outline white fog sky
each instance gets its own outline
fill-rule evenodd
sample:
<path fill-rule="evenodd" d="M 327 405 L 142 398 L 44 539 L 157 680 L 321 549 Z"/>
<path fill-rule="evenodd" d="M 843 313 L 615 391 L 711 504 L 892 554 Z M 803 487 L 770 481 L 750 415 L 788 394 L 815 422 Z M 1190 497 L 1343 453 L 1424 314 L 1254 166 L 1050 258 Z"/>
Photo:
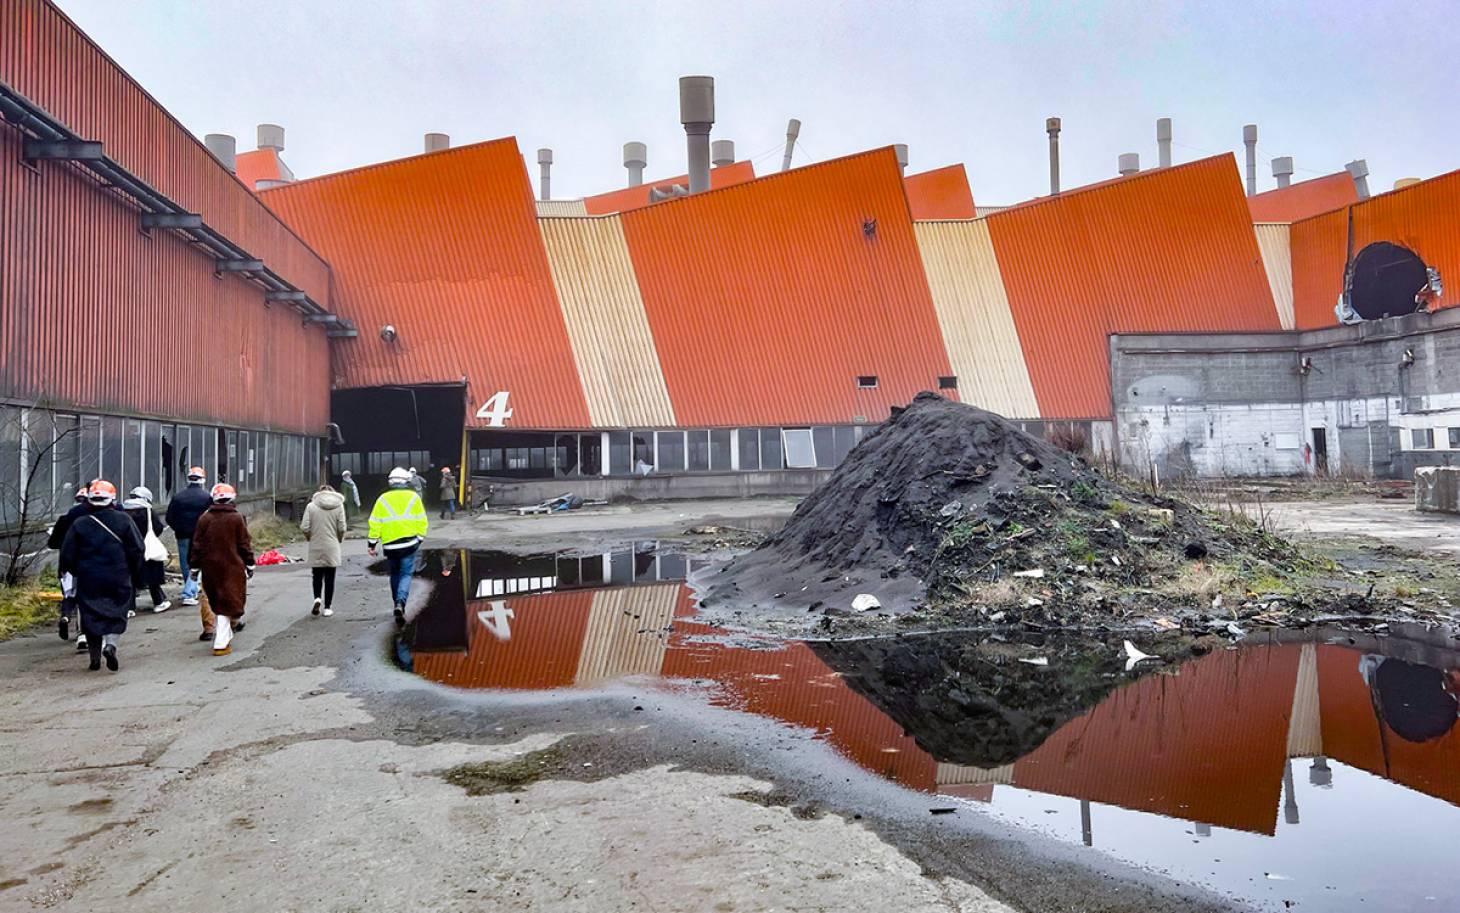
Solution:
<path fill-rule="evenodd" d="M 1259 190 L 1273 187 L 1268 159 L 1294 155 L 1299 179 L 1336 171 L 1356 156 L 1368 159 L 1375 192 L 1403 176 L 1427 177 L 1460 167 L 1460 3 L 1455 0 L 1195 3 L 818 2 L 735 0 L 636 3 L 544 0 L 377 2 L 334 0 L 58 0 L 64 10 L 190 130 L 236 134 L 240 151 L 253 148 L 256 123 L 277 122 L 287 128 L 285 159 L 300 178 L 419 153 L 425 131 L 447 132 L 455 145 L 512 135 L 531 161 L 540 145 L 555 149 L 554 196 L 573 197 L 622 187 L 621 145 L 632 139 L 648 143 L 650 179 L 685 171 L 684 135 L 678 122 L 677 77 L 710 74 L 718 81 L 715 138 L 730 138 L 762 175 L 777 168 L 786 120 L 803 120 L 799 164 L 899 142 L 910 144 L 911 172 L 963 161 L 980 204 L 1010 203 L 1047 192 L 1045 116 L 1061 116 L 1064 186 L 1113 177 L 1119 152 L 1139 151 L 1144 167 L 1155 163 L 1154 120 L 1173 117 L 1177 162 L 1241 147 L 1242 124 L 1259 124 Z"/>

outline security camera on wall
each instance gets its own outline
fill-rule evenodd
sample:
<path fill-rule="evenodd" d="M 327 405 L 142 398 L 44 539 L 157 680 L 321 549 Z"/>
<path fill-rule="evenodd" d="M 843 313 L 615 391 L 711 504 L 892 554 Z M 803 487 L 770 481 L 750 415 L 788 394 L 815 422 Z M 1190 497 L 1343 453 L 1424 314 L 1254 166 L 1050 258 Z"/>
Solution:
<path fill-rule="evenodd" d="M 392 343 L 397 337 L 397 332 L 394 326 L 387 324 L 380 329 L 380 336 L 383 341 L 387 343 Z"/>

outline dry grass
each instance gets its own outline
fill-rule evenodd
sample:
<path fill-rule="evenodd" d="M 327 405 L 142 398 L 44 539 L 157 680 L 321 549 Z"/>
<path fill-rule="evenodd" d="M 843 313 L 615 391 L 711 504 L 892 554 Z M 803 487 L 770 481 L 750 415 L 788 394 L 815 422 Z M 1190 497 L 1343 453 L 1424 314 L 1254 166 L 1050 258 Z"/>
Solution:
<path fill-rule="evenodd" d="M 271 513 L 253 516 L 248 519 L 248 526 L 255 553 L 260 553 L 269 549 L 301 541 L 303 536 L 297 523 L 281 519 Z"/>
<path fill-rule="evenodd" d="M 1172 595 L 1181 597 L 1210 599 L 1219 593 L 1240 591 L 1239 583 L 1235 574 L 1231 569 L 1200 562 L 1196 562 L 1182 567 L 1168 588 Z"/>
<path fill-rule="evenodd" d="M 0 640 L 6 640 L 46 622 L 54 622 L 58 615 L 59 605 L 59 585 L 53 573 L 49 572 L 40 577 L 25 578 L 19 585 L 0 587 Z"/>

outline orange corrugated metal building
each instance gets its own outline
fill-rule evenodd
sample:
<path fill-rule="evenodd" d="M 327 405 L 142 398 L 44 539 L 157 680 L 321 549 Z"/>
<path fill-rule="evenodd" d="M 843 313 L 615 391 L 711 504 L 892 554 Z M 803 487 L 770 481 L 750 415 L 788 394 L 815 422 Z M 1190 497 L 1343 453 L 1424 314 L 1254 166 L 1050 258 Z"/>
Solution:
<path fill-rule="evenodd" d="M 649 195 L 651 189 L 676 185 L 688 187 L 689 178 L 687 174 L 585 197 L 582 202 L 588 215 L 602 215 L 642 208 L 650 204 Z M 752 161 L 740 161 L 724 166 L 712 168 L 710 172 L 710 189 L 719 189 L 754 180 L 756 176 Z"/>
<path fill-rule="evenodd" d="M 907 176 L 904 183 L 910 211 L 914 220 L 974 219 L 976 214 L 975 205 L 964 166 L 957 164 L 942 168 Z"/>
<path fill-rule="evenodd" d="M 277 182 L 286 180 L 286 172 L 279 157 L 277 150 L 270 148 L 262 148 L 251 151 L 239 153 L 235 156 L 235 172 L 240 181 L 250 190 L 258 190 L 260 182 Z"/>
<path fill-rule="evenodd" d="M 1117 332 L 1197 332 L 1277 330 L 1279 321 L 1232 155 L 1225 155 L 1118 179 L 1040 199 L 986 217 L 1042 417 L 1101 418 L 1111 416 L 1108 335 Z"/>
<path fill-rule="evenodd" d="M 1294 222 L 1357 202 L 1358 196 L 1352 177 L 1345 171 L 1292 184 L 1288 187 L 1260 193 L 1247 199 L 1253 223 L 1270 222 Z"/>

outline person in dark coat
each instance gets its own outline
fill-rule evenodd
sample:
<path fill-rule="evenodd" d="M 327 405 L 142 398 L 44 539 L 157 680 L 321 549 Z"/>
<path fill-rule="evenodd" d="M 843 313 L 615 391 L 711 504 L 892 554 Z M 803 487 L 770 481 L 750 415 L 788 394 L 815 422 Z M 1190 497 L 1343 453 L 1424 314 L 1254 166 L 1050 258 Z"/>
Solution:
<path fill-rule="evenodd" d="M 127 500 L 123 502 L 123 511 L 131 518 L 144 542 L 144 561 L 138 577 L 134 582 L 137 592 L 148 589 L 152 602 L 153 613 L 167 612 L 171 605 L 162 588 L 166 573 L 167 553 L 159 538 L 165 527 L 161 519 L 152 507 L 153 495 L 144 485 L 133 488 Z"/>
<path fill-rule="evenodd" d="M 111 672 L 119 669 L 117 653 L 120 635 L 126 631 L 128 614 L 136 603 L 133 583 L 143 561 L 145 547 L 132 522 L 124 513 L 115 509 L 116 488 L 109 481 L 97 480 L 89 487 L 88 512 L 74 519 L 63 541 L 59 564 L 60 573 L 73 574 L 82 631 L 86 636 L 91 670 L 99 670 L 103 657 Z"/>
<path fill-rule="evenodd" d="M 216 614 L 213 653 L 217 657 L 230 653 L 234 629 L 242 629 L 246 598 L 247 580 L 253 576 L 255 561 L 245 518 L 235 508 L 236 491 L 230 484 L 218 483 L 211 489 L 212 505 L 199 519 L 193 536 L 191 563 L 194 573 L 201 574 L 202 587 L 212 610 Z"/>
<path fill-rule="evenodd" d="M 59 552 L 64 543 L 65 537 L 75 519 L 87 512 L 87 498 L 90 486 L 82 485 L 75 494 L 75 503 L 68 512 L 60 516 L 49 531 L 47 548 Z M 75 610 L 74 578 L 71 574 L 59 575 L 63 597 L 60 604 L 60 612 L 58 620 L 58 633 L 62 640 L 69 640 L 69 631 L 71 618 Z M 86 650 L 86 640 L 84 634 L 80 634 L 77 641 L 77 652 Z"/>

